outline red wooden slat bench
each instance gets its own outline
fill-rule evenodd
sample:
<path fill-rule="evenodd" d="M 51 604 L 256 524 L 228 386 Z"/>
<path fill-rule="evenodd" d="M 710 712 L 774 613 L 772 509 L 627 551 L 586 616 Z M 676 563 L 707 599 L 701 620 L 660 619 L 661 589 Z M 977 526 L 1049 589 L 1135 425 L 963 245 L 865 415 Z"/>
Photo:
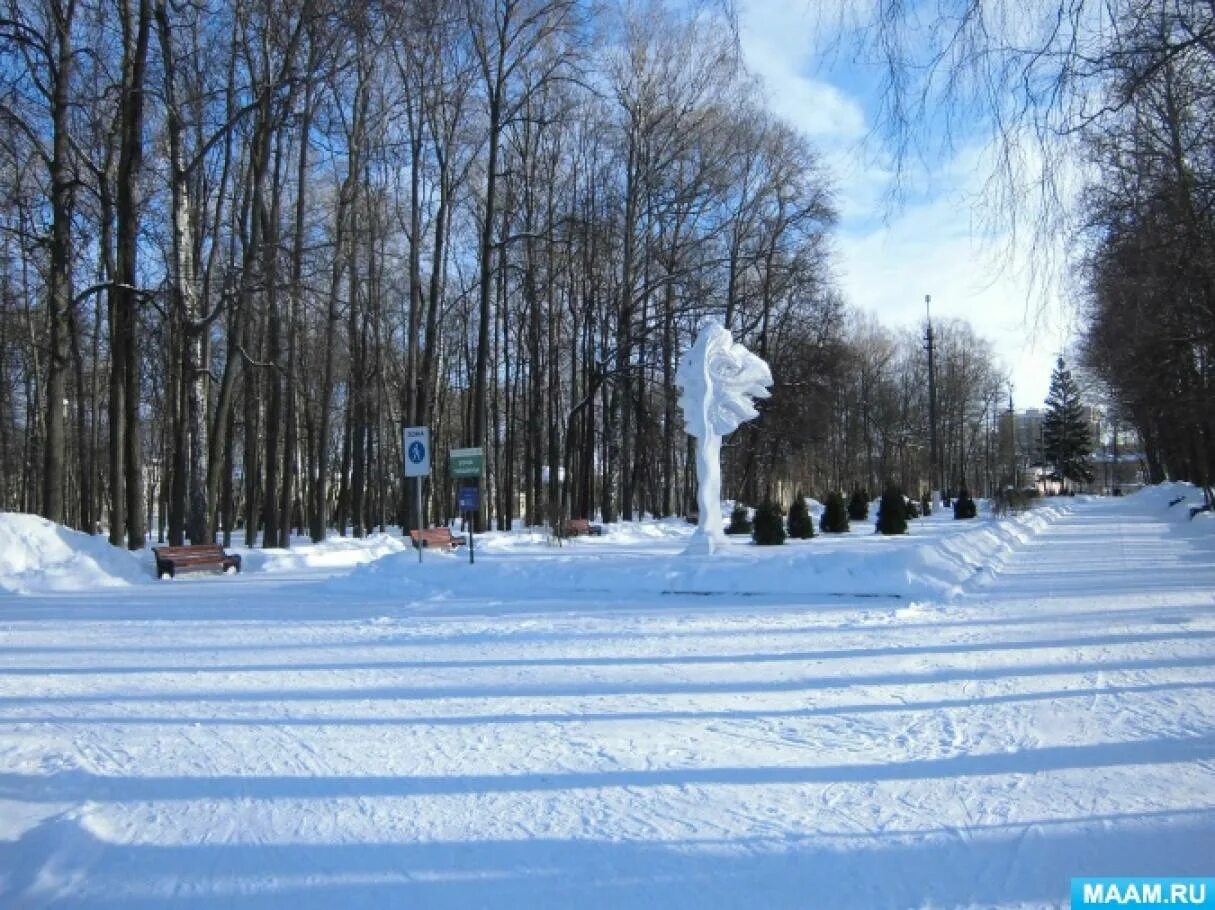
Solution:
<path fill-rule="evenodd" d="M 158 578 L 163 578 L 166 574 L 171 578 L 175 577 L 176 572 L 209 569 L 218 569 L 223 572 L 232 569 L 239 573 L 241 568 L 241 556 L 237 554 L 227 554 L 219 544 L 202 544 L 175 547 L 171 546 L 153 548 Z"/>
<path fill-rule="evenodd" d="M 591 525 L 588 519 L 582 518 L 571 518 L 565 522 L 564 529 L 564 535 L 567 537 L 573 537 L 585 535 L 592 536 L 600 536 L 602 533 L 602 526 L 598 525 Z"/>
<path fill-rule="evenodd" d="M 453 536 L 449 528 L 443 527 L 438 527 L 419 530 L 410 530 L 410 536 L 414 547 L 433 548 L 454 548 L 466 544 L 466 538 L 462 536 Z"/>

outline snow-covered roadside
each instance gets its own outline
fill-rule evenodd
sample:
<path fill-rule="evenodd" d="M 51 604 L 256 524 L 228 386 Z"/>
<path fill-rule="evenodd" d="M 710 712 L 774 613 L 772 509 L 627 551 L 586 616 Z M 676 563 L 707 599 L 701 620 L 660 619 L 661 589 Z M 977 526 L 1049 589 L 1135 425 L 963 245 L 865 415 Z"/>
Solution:
<path fill-rule="evenodd" d="M 588 597 L 609 601 L 664 594 L 772 596 L 843 595 L 942 601 L 958 597 L 970 584 L 995 577 L 1008 557 L 1086 498 L 1045 500 L 1029 512 L 998 521 L 989 515 L 956 523 L 946 509 L 912 522 L 907 536 L 887 537 L 871 534 L 869 522 L 855 524 L 852 533 L 789 541 L 782 547 L 755 547 L 746 538 L 735 539 L 714 557 L 687 557 L 682 554 L 693 528 L 679 518 L 610 524 L 602 537 L 576 539 L 559 548 L 538 531 L 491 532 L 477 537 L 477 565 L 468 566 L 467 551 L 426 553 L 422 565 L 399 532 L 377 533 L 361 538 L 332 536 L 320 545 L 300 538 L 287 550 L 233 547 L 243 557 L 243 572 L 303 581 L 327 580 L 327 591 L 347 597 L 372 596 L 388 591 L 404 591 L 417 602 L 476 597 L 487 591 L 500 600 Z M 69 530 L 32 515 L 0 514 L 0 591 L 24 594 L 80 591 L 155 582 L 150 553 L 131 554 L 98 538 Z M 1199 541 L 1215 539 L 1211 512 L 1189 519 L 1189 506 L 1201 502 L 1201 492 L 1188 484 L 1165 484 L 1107 504 L 1169 523 L 1174 533 Z M 208 581 L 204 575 L 184 577 L 166 585 Z"/>
<path fill-rule="evenodd" d="M 373 534 L 364 538 L 332 537 L 320 544 L 296 540 L 288 551 L 233 547 L 243 558 L 243 571 L 303 579 L 329 577 L 330 591 L 348 596 L 405 588 L 418 600 L 471 595 L 487 590 L 504 599 L 561 597 L 591 594 L 626 598 L 649 594 L 780 595 L 827 594 L 940 599 L 954 596 L 975 573 L 998 564 L 1010 547 L 1023 542 L 1068 507 L 1053 504 L 1002 522 L 989 518 L 954 523 L 946 513 L 913 522 L 908 536 L 886 537 L 870 534 L 865 522 L 846 535 L 824 535 L 774 548 L 756 547 L 743 537 L 712 557 L 686 557 L 681 554 L 693 528 L 677 519 L 610 524 L 602 537 L 577 539 L 557 548 L 541 532 L 490 532 L 477 539 L 477 565 L 467 565 L 466 549 L 451 553 L 427 552 L 420 566 L 414 550 L 397 533 Z M 23 594 L 78 591 L 155 582 L 151 555 L 111 547 L 105 539 L 62 528 L 36 516 L 5 514 L 0 515 L 0 590 Z M 165 584 L 195 582 L 207 576 L 194 576 Z"/>
<path fill-rule="evenodd" d="M 610 599 L 669 594 L 771 596 L 841 595 L 942 600 L 956 596 L 976 573 L 996 569 L 1008 553 L 1072 508 L 1071 500 L 1059 500 L 1006 520 L 986 518 L 957 523 L 946 513 L 913 522 L 908 536 L 886 537 L 861 530 L 845 535 L 821 535 L 809 541 L 792 540 L 779 547 L 756 547 L 743 539 L 710 556 L 684 556 L 680 551 L 690 532 L 685 524 L 671 521 L 609 526 L 602 538 L 581 538 L 560 549 L 537 543 L 534 535 L 489 535 L 478 550 L 476 566 L 468 566 L 465 552 L 427 554 L 421 566 L 412 552 L 393 553 L 328 582 L 330 591 L 354 596 L 404 588 L 419 600 L 469 597 L 485 591 L 500 600 L 587 596 Z"/>

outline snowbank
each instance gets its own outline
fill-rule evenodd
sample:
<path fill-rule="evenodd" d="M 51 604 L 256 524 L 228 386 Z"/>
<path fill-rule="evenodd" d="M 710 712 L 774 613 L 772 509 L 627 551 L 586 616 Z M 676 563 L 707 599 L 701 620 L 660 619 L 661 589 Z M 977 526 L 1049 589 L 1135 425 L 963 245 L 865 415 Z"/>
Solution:
<path fill-rule="evenodd" d="M 1186 482 L 1169 482 L 1162 484 L 1144 487 L 1124 497 L 1125 502 L 1138 508 L 1146 514 L 1163 510 L 1170 513 L 1174 513 L 1184 519 L 1188 517 L 1188 506 L 1199 505 L 1203 502 L 1203 494 L 1200 487 Z"/>
<path fill-rule="evenodd" d="M 347 570 L 411 548 L 398 534 L 374 533 L 363 538 L 332 536 L 317 545 L 306 538 L 293 540 L 289 550 L 235 547 L 230 549 L 242 555 L 242 572 L 261 572 L 281 574 L 322 570 Z"/>
<path fill-rule="evenodd" d="M 1208 542 L 1215 548 L 1215 512 L 1199 512 L 1191 517 L 1191 510 L 1204 506 L 1205 500 L 1202 488 L 1188 482 L 1170 482 L 1141 489 L 1126 498 L 1128 502 L 1139 508 L 1144 517 L 1164 521 L 1171 525 L 1174 533 L 1189 538 L 1196 543 Z"/>
<path fill-rule="evenodd" d="M 134 553 L 111 546 L 105 538 L 92 536 L 65 528 L 38 516 L 15 513 L 0 513 L 0 590 L 20 594 L 77 591 L 144 583 L 154 580 L 146 554 Z"/>
<path fill-rule="evenodd" d="M 847 535 L 821 535 L 809 541 L 792 541 L 781 547 L 756 547 L 738 539 L 714 556 L 685 556 L 681 551 L 692 529 L 686 523 L 671 520 L 607 526 L 603 538 L 579 539 L 563 549 L 538 545 L 536 535 L 490 534 L 477 546 L 477 565 L 469 566 L 466 553 L 428 553 L 421 566 L 412 551 L 390 555 L 329 581 L 331 588 L 349 596 L 401 591 L 415 601 L 488 596 L 500 601 L 590 596 L 599 601 L 667 594 L 688 595 L 803 596 L 842 595 L 940 599 L 954 597 L 979 573 L 996 571 L 1009 552 L 1073 506 L 1061 501 L 1000 522 L 990 518 L 958 523 L 946 514 L 914 522 L 909 536 L 886 537 L 858 531 Z"/>
<path fill-rule="evenodd" d="M 342 596 L 403 592 L 412 602 L 489 597 L 499 601 L 566 599 L 620 602 L 653 595 L 728 595 L 789 597 L 842 595 L 941 600 L 955 597 L 976 582 L 998 574 L 1008 557 L 1061 515 L 1075 508 L 1097 507 L 1117 511 L 1123 521 L 1160 521 L 1198 545 L 1215 545 L 1215 515 L 1203 512 L 1191 521 L 1188 510 L 1202 502 L 1202 490 L 1189 484 L 1171 483 L 1145 489 L 1123 498 L 1062 497 L 1047 499 L 1026 513 L 997 521 L 985 511 L 974 521 L 954 521 L 948 508 L 912 522 L 908 536 L 886 537 L 872 534 L 870 522 L 855 522 L 851 534 L 825 535 L 776 547 L 754 547 L 747 538 L 735 538 L 715 556 L 686 556 L 683 552 L 694 527 L 678 518 L 607 524 L 601 537 L 576 539 L 558 548 L 540 531 L 493 532 L 476 537 L 477 564 L 469 567 L 465 548 L 452 553 L 428 551 L 421 567 L 409 542 L 398 534 L 374 534 L 362 539 L 333 537 L 318 545 L 301 539 L 288 550 L 241 549 L 244 571 L 319 581 Z M 144 583 L 154 579 L 150 556 L 111 547 L 106 540 L 66 529 L 35 516 L 5 513 L 0 514 L 0 592 L 33 593 L 77 591 Z"/>

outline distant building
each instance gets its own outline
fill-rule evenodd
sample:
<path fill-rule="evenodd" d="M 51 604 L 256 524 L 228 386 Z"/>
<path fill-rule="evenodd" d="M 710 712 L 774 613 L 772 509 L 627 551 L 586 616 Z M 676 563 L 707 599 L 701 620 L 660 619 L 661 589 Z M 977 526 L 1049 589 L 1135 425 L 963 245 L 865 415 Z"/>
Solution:
<path fill-rule="evenodd" d="M 1098 491 L 1110 493 L 1115 491 L 1128 492 L 1147 483 L 1147 469 L 1141 443 L 1136 432 L 1116 423 L 1112 428 L 1107 423 L 1097 434 L 1098 444 L 1093 454 L 1094 486 Z"/>
<path fill-rule="evenodd" d="M 1043 427 L 1046 411 L 1039 407 L 1016 412 L 1002 412 L 999 422 L 1000 461 L 1005 484 L 1021 487 L 1033 486 L 1047 494 L 1058 492 L 1062 486 L 1054 474 L 1054 466 L 1048 463 L 1045 456 Z M 1134 488 L 1142 483 L 1142 458 L 1137 436 L 1123 429 L 1119 429 L 1117 446 L 1100 410 L 1086 405 L 1083 412 L 1091 430 L 1092 442 L 1091 458 L 1095 477 L 1089 489 L 1095 492 L 1112 492 L 1114 488 Z"/>
<path fill-rule="evenodd" d="M 1003 484 L 1019 487 L 1037 484 L 1038 477 L 1045 465 L 1043 431 L 1044 410 L 1035 408 L 1017 412 L 1004 411 L 1000 414 L 998 434 L 999 442 L 1000 463 L 1003 467 Z"/>

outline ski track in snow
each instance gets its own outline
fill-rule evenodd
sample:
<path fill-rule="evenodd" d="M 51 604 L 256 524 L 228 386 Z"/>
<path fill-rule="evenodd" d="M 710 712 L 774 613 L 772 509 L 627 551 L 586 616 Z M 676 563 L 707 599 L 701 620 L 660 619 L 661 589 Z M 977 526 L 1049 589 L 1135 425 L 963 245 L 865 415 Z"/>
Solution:
<path fill-rule="evenodd" d="M 288 573 L 192 580 L 82 594 L 0 598 L 0 908 L 20 908 L 739 907 L 917 908 L 1065 906 L 1072 875 L 1215 875 L 1215 544 L 1210 536 L 1183 535 L 1154 492 L 1131 498 L 1074 502 L 1009 547 L 958 596 L 932 603 L 813 597 L 648 597 L 599 603 L 586 595 L 533 602 L 462 595 L 411 601 L 407 582 L 376 595 Z"/>

